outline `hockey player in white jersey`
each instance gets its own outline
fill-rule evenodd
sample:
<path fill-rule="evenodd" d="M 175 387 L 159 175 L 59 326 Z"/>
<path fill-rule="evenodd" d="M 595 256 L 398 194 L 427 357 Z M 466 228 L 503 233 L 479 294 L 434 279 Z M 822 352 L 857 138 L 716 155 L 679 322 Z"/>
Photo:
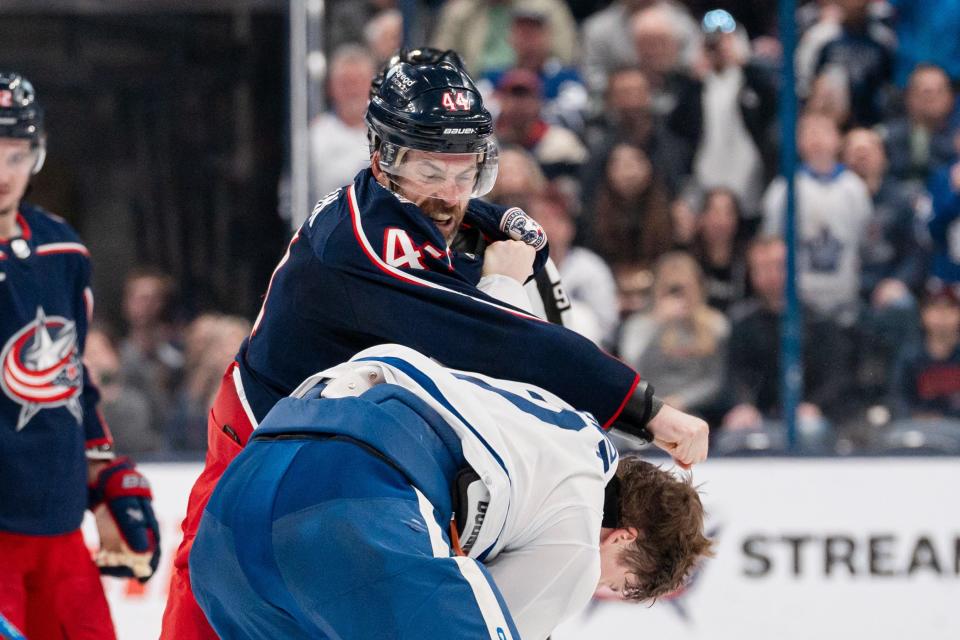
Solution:
<path fill-rule="evenodd" d="M 696 490 L 686 481 L 636 459 L 622 460 L 596 420 L 546 391 L 530 385 L 445 368 L 406 346 L 384 345 L 365 350 L 346 363 L 312 376 L 270 412 L 221 479 L 204 513 L 189 564 L 196 598 L 219 636 L 227 638 L 325 638 L 351 640 L 374 638 L 473 638 L 542 640 L 563 620 L 583 608 L 600 584 L 635 600 L 647 600 L 676 589 L 712 544 L 703 534 L 703 511 Z"/>

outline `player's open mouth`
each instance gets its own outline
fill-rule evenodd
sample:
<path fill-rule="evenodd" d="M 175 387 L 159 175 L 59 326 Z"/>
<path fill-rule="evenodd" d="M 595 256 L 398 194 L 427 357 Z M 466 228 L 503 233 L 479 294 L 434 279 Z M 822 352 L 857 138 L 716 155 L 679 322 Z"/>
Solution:
<path fill-rule="evenodd" d="M 454 223 L 454 219 L 453 216 L 431 215 L 431 219 L 440 230 L 445 233 L 451 228 Z"/>

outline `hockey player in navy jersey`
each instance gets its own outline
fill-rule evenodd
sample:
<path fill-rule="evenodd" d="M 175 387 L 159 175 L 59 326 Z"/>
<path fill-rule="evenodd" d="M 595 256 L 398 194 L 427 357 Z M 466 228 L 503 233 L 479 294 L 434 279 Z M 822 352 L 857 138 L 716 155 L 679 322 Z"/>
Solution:
<path fill-rule="evenodd" d="M 190 592 L 189 553 L 204 507 L 220 475 L 270 409 L 311 373 L 333 365 L 374 344 L 396 343 L 411 347 L 448 366 L 538 385 L 599 419 L 605 429 L 615 424 L 665 447 L 682 466 L 706 458 L 707 424 L 657 401 L 651 386 L 632 369 L 574 332 L 540 320 L 527 310 L 523 283 L 547 258 L 546 240 L 539 226 L 518 209 L 503 209 L 478 200 L 494 183 L 497 165 L 491 118 L 470 78 L 457 63 L 454 52 L 425 58 L 415 52 L 387 69 L 367 109 L 372 164 L 352 182 L 322 199 L 292 239 L 272 277 L 253 329 L 224 377 L 209 418 L 207 463 L 191 494 L 183 526 L 184 538 L 176 557 L 161 638 L 169 640 L 216 638 Z M 486 241 L 486 253 L 459 250 L 450 245 L 466 227 Z"/>
<path fill-rule="evenodd" d="M 159 533 L 150 502 L 150 487 L 128 458 L 115 459 L 110 433 L 97 409 L 98 394 L 81 363 L 92 303 L 89 253 L 66 222 L 22 201 L 30 179 L 43 165 L 45 146 L 42 115 L 31 84 L 19 74 L 0 72 L 0 613 L 32 640 L 114 639 L 115 635 L 99 573 L 148 579 L 159 560 Z M 86 508 L 98 508 L 103 548 L 95 566 L 79 529 Z"/>
<path fill-rule="evenodd" d="M 645 601 L 677 589 L 712 545 L 704 534 L 703 507 L 688 478 L 682 479 L 635 458 L 622 460 L 592 415 L 578 411 L 543 388 L 444 368 L 417 352 L 397 345 L 381 345 L 357 354 L 351 361 L 314 375 L 268 413 L 247 446 L 225 472 L 204 513 L 190 562 L 196 596 L 220 637 L 238 640 L 257 638 L 368 640 L 374 638 L 411 639 L 544 640 L 557 624 L 581 611 L 599 585 L 611 588 L 628 600 Z"/>

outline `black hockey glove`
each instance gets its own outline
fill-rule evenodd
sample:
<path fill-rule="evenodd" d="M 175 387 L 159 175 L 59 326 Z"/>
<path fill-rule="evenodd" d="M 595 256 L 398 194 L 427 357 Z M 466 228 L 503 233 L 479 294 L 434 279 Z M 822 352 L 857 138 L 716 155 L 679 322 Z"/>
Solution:
<path fill-rule="evenodd" d="M 100 470 L 94 483 L 89 488 L 89 508 L 94 512 L 101 541 L 101 547 L 96 560 L 102 574 L 120 577 L 134 577 L 144 583 L 156 572 L 160 555 L 160 537 L 159 528 L 152 506 L 152 495 L 148 481 L 137 469 L 129 458 L 119 458 Z"/>

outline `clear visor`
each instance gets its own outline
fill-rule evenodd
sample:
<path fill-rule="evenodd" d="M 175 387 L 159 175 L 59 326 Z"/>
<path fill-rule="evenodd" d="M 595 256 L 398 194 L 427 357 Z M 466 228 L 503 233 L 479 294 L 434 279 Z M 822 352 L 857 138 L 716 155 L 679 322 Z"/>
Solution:
<path fill-rule="evenodd" d="M 384 142 L 380 148 L 379 166 L 383 172 L 409 195 L 435 198 L 448 201 L 469 199 L 483 196 L 491 190 L 496 180 L 498 167 L 498 154 L 496 144 L 487 141 L 485 150 L 473 153 L 448 153 L 421 151 Z"/>

